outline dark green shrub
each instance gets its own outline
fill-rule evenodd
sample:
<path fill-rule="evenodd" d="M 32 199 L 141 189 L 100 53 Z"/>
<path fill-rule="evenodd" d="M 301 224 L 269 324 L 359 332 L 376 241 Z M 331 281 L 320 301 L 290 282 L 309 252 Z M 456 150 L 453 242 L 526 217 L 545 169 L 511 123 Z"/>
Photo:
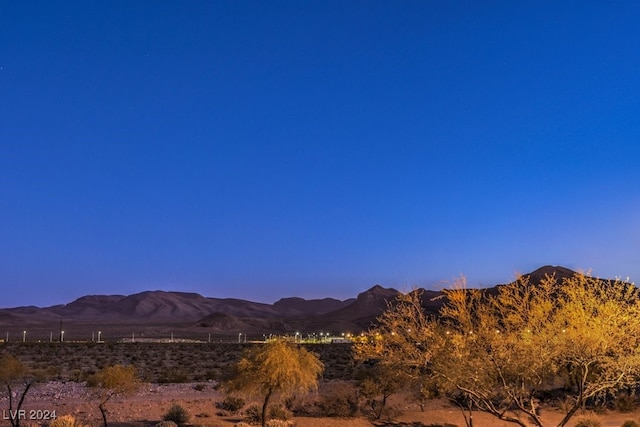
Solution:
<path fill-rule="evenodd" d="M 632 420 L 626 420 L 622 425 L 621 427 L 640 427 L 640 426 L 636 421 Z"/>
<path fill-rule="evenodd" d="M 175 404 L 164 414 L 163 419 L 165 421 L 171 421 L 175 423 L 179 426 L 183 426 L 187 423 L 190 417 L 187 411 L 181 405 Z"/>

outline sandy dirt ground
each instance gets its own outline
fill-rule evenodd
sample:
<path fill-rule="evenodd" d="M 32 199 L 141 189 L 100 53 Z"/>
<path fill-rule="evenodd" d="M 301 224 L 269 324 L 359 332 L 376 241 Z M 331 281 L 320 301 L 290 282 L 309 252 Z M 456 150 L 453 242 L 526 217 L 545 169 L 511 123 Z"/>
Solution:
<path fill-rule="evenodd" d="M 124 397 L 114 397 L 107 403 L 109 425 L 116 427 L 145 427 L 155 425 L 173 404 L 179 404 L 187 410 L 191 417 L 188 425 L 208 427 L 232 427 L 243 419 L 239 416 L 220 416 L 215 404 L 224 398 L 214 388 L 214 383 L 209 383 L 200 392 L 194 388 L 196 384 L 172 384 L 166 385 L 144 384 L 135 395 Z M 53 411 L 59 416 L 69 414 L 82 421 L 85 425 L 98 427 L 102 425 L 102 420 L 98 405 L 99 400 L 94 390 L 86 388 L 83 384 L 71 383 L 48 383 L 37 385 L 30 391 L 23 407 L 26 412 L 26 418 L 21 422 L 21 426 L 36 426 L 47 425 L 46 420 L 40 419 Z M 416 405 L 408 404 L 400 398 L 390 402 L 402 413 L 393 422 L 385 423 L 378 422 L 374 425 L 405 426 L 418 421 L 425 425 L 451 423 L 462 427 L 466 425 L 459 409 L 450 406 L 444 401 L 430 401 L 423 412 Z M 297 417 L 293 419 L 298 427 L 370 427 L 375 424 L 364 417 L 349 419 Z M 633 413 L 622 414 L 615 412 L 596 415 L 603 427 L 620 427 L 625 420 L 634 420 L 640 423 L 640 410 Z M 502 422 L 486 414 L 474 413 L 473 427 L 499 427 L 514 426 L 515 424 Z M 563 416 L 559 411 L 553 408 L 542 409 L 542 415 L 546 425 L 555 426 Z M 8 414 L 8 402 L 5 395 L 0 401 L 0 426 L 11 425 L 6 418 Z M 573 426 L 578 419 L 578 415 L 568 426 Z"/>

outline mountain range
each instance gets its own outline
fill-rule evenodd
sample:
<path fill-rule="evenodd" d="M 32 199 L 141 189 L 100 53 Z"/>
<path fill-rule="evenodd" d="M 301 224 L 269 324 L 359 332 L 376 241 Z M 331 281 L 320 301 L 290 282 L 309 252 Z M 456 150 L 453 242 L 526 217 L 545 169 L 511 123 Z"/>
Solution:
<path fill-rule="evenodd" d="M 130 295 L 87 295 L 66 304 L 42 308 L 32 306 L 0 309 L 0 332 L 4 329 L 18 335 L 30 329 L 30 336 L 52 337 L 55 330 L 56 336 L 65 328 L 86 335 L 89 331 L 102 330 L 118 335 L 123 331 L 133 329 L 152 335 L 154 331 L 159 334 L 174 330 L 191 336 L 206 334 L 234 334 L 241 333 L 257 335 L 292 333 L 299 331 L 325 331 L 335 333 L 357 333 L 367 330 L 400 292 L 392 288 L 386 288 L 376 285 L 356 297 L 342 301 L 330 298 L 308 300 L 296 297 L 283 298 L 272 304 L 268 304 L 228 298 L 224 299 L 205 297 L 197 293 L 158 291 L 147 291 Z M 527 274 L 533 282 L 538 282 L 547 274 L 555 274 L 558 279 L 571 276 L 574 272 L 563 267 L 545 266 Z M 442 291 L 423 290 L 423 307 L 430 313 L 437 313 L 443 302 Z M 491 293 L 500 285 L 486 289 Z"/>

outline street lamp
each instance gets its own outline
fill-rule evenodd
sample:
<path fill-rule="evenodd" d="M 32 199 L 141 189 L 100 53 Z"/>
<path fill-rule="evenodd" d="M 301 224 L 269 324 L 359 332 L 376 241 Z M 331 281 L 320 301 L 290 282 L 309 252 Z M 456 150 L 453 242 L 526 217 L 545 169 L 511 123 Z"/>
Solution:
<path fill-rule="evenodd" d="M 239 333 L 238 336 L 238 343 L 241 343 L 241 339 L 242 333 Z"/>
<path fill-rule="evenodd" d="M 64 335 L 65 331 L 63 329 L 61 332 L 61 342 L 64 342 Z"/>
<path fill-rule="evenodd" d="M 101 341 L 101 331 L 98 331 L 98 337 L 97 342 L 100 343 Z"/>
<path fill-rule="evenodd" d="M 23 331 L 23 342 L 27 341 L 26 340 L 26 331 L 27 330 Z"/>

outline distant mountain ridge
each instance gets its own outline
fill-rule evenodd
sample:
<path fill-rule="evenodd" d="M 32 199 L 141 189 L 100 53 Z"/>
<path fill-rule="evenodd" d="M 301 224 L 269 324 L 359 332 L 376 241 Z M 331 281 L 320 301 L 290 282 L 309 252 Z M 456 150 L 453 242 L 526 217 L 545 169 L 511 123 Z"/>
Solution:
<path fill-rule="evenodd" d="M 210 298 L 196 293 L 163 291 L 146 291 L 130 295 L 89 295 L 81 297 L 67 304 L 41 308 L 31 306 L 0 309 L 0 328 L 33 325 L 49 325 L 64 321 L 68 324 L 101 326 L 119 324 L 157 326 L 178 325 L 185 330 L 216 333 L 239 332 L 259 334 L 274 333 L 291 333 L 304 330 L 321 331 L 350 331 L 355 333 L 368 329 L 376 319 L 401 293 L 397 290 L 376 285 L 353 298 L 342 301 L 330 298 L 308 300 L 297 297 L 282 298 L 273 304 L 261 303 L 231 298 Z M 574 272 L 563 267 L 544 266 L 526 275 L 536 284 L 547 274 L 554 274 L 560 279 L 571 276 Z M 424 309 L 431 313 L 436 314 L 443 303 L 442 292 L 421 289 Z M 491 293 L 495 292 L 500 284 L 486 290 Z"/>
<path fill-rule="evenodd" d="M 196 320 L 212 313 L 219 312 L 236 316 L 263 317 L 311 314 L 322 314 L 340 308 L 352 300 L 341 301 L 336 299 L 307 300 L 300 298 L 288 298 L 279 300 L 274 305 L 231 298 L 224 299 L 205 297 L 196 293 L 165 291 L 144 291 L 130 295 L 90 295 L 81 297 L 67 304 L 41 308 L 31 306 L 6 309 L 0 309 L 0 313 L 6 312 L 15 315 L 21 315 L 72 318 L 76 320 L 92 320 L 96 318 L 113 321 L 122 320 L 155 320 L 159 321 L 174 320 Z"/>

